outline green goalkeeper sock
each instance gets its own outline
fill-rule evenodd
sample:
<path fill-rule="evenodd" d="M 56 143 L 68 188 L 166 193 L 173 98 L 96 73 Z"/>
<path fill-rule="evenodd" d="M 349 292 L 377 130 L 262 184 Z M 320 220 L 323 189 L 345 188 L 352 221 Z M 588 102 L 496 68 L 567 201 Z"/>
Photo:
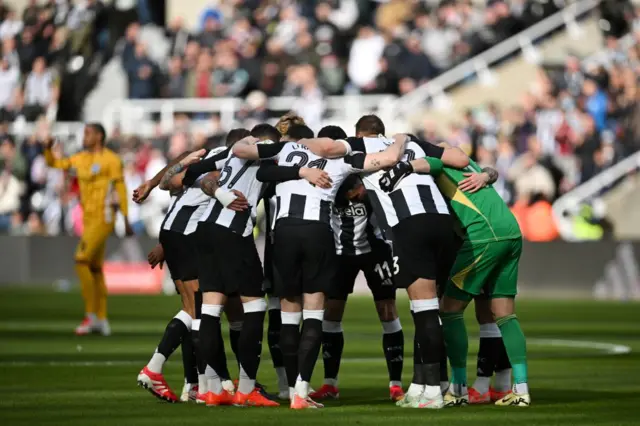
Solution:
<path fill-rule="evenodd" d="M 463 313 L 441 313 L 440 316 L 442 321 L 444 337 L 448 356 L 450 361 L 452 372 L 452 383 L 463 385 L 467 385 L 467 372 L 466 368 L 468 349 L 468 337 L 464 320 Z"/>
<path fill-rule="evenodd" d="M 526 340 L 516 315 L 512 314 L 501 318 L 497 318 L 496 323 L 500 329 L 507 353 L 512 366 L 515 384 L 523 383 L 527 383 L 528 379 L 527 359 L 526 350 Z"/>

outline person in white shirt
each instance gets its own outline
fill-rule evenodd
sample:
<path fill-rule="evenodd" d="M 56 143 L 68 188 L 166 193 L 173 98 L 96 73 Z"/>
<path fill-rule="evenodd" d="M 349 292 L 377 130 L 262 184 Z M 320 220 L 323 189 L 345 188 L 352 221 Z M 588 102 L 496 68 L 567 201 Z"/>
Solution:
<path fill-rule="evenodd" d="M 10 106 L 13 102 L 15 98 L 15 92 L 19 85 L 19 76 L 20 78 L 19 70 L 15 67 L 11 67 L 8 60 L 5 57 L 0 62 L 0 108 L 4 108 Z"/>
<path fill-rule="evenodd" d="M 348 75 L 352 83 L 357 87 L 361 89 L 374 84 L 376 79 L 382 70 L 380 62 L 385 48 L 385 42 L 384 38 L 370 27 L 364 27 L 360 29 L 357 37 L 353 42 L 349 56 L 349 60 L 347 70 Z"/>
<path fill-rule="evenodd" d="M 5 19 L 0 26 L 0 39 L 13 38 L 22 30 L 23 26 L 23 22 L 16 17 L 16 13 L 13 11 L 9 11 Z"/>

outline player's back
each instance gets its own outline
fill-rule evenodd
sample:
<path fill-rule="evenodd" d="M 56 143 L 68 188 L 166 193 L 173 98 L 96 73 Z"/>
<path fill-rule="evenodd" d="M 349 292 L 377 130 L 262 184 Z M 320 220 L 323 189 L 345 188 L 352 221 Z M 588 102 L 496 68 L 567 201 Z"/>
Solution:
<path fill-rule="evenodd" d="M 516 219 L 498 193 L 492 186 L 488 186 L 474 193 L 462 192 L 458 187 L 458 183 L 465 178 L 464 173 L 469 172 L 481 172 L 480 167 L 473 161 L 464 169 L 460 170 L 444 166 L 443 172 L 437 179 L 437 183 L 443 195 L 451 201 L 451 208 L 455 213 L 466 232 L 466 238 L 475 242 L 495 241 L 521 237 L 521 232 Z"/>

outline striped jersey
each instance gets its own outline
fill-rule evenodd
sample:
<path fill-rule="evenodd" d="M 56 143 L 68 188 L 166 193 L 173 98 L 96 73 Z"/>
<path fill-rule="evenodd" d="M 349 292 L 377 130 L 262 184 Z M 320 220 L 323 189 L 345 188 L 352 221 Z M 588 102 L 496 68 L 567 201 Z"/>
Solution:
<path fill-rule="evenodd" d="M 189 235 L 195 231 L 199 220 L 206 209 L 211 198 L 202 191 L 199 185 L 202 176 L 190 185 L 184 187 L 182 192 L 172 197 L 169 209 L 161 225 L 161 229 L 181 233 L 185 235 Z M 205 159 L 212 158 L 226 150 L 225 146 L 210 150 L 206 155 Z"/>
<path fill-rule="evenodd" d="M 276 205 L 275 220 L 290 218 L 318 221 L 331 225 L 331 209 L 340 185 L 350 174 L 362 172 L 365 154 L 359 153 L 336 159 L 326 159 L 312 153 L 306 146 L 293 142 L 283 143 L 258 146 L 258 152 L 261 159 L 275 159 L 280 166 L 295 166 L 321 169 L 328 173 L 333 183 L 332 187 L 327 189 L 317 187 L 302 179 L 281 182 L 276 185 Z"/>
<path fill-rule="evenodd" d="M 431 175 L 414 173 L 402 180 L 393 192 L 387 193 L 380 188 L 379 180 L 385 171 L 381 170 L 373 173 L 362 173 L 361 176 L 380 227 L 385 231 L 407 218 L 419 214 L 430 213 L 449 214 L 447 204 Z M 443 148 L 411 139 L 405 146 L 405 152 L 401 161 L 410 161 L 414 159 L 429 156 L 438 158 L 442 156 Z M 351 138 L 347 140 L 351 146 L 352 150 L 367 153 L 377 153 L 385 150 L 394 141 L 382 136 L 377 137 Z"/>
<path fill-rule="evenodd" d="M 371 209 L 366 203 L 358 201 L 349 201 L 347 205 L 334 205 L 331 220 L 337 255 L 359 255 L 371 252 L 373 239 L 377 238 L 376 232 L 371 220 Z"/>
<path fill-rule="evenodd" d="M 248 201 L 249 208 L 239 212 L 226 208 L 215 198 L 211 199 L 200 221 L 204 222 L 215 223 L 245 237 L 252 235 L 257 215 L 257 207 L 265 185 L 256 179 L 256 174 L 260 166 L 260 161 L 243 159 L 237 157 L 230 151 L 222 167 L 218 184 L 220 188 L 226 191 L 236 190 L 242 193 Z"/>

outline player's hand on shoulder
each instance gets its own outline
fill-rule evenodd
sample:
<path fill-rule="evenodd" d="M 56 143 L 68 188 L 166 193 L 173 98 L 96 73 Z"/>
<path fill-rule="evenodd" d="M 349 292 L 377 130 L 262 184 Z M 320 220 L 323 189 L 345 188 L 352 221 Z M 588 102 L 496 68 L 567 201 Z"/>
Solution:
<path fill-rule="evenodd" d="M 383 173 L 379 180 L 379 184 L 381 189 L 386 192 L 391 192 L 395 189 L 402 179 L 413 172 L 413 166 L 408 162 L 398 162 L 394 167 L 390 169 Z"/>
<path fill-rule="evenodd" d="M 134 189 L 133 193 L 132 200 L 138 204 L 144 202 L 150 193 L 152 189 L 152 186 L 150 182 L 146 181 L 145 182 L 141 184 L 138 188 Z"/>
<path fill-rule="evenodd" d="M 470 173 L 466 172 L 468 173 L 464 173 L 465 179 L 461 180 L 458 185 L 459 190 L 464 192 L 473 193 L 478 191 L 488 185 L 489 180 L 489 176 L 485 173 Z"/>
<path fill-rule="evenodd" d="M 153 270 L 158 265 L 162 270 L 164 261 L 164 253 L 163 248 L 161 244 L 157 244 L 151 251 L 148 255 L 148 262 Z"/>
<path fill-rule="evenodd" d="M 206 153 L 206 149 L 201 149 L 191 153 L 183 159 L 180 163 L 185 167 L 198 162 L 202 159 Z"/>
<path fill-rule="evenodd" d="M 329 175 L 326 171 L 316 168 L 311 168 L 301 167 L 299 173 L 300 177 L 306 180 L 311 184 L 319 187 L 325 189 L 329 189 L 332 185 L 332 181 Z"/>

